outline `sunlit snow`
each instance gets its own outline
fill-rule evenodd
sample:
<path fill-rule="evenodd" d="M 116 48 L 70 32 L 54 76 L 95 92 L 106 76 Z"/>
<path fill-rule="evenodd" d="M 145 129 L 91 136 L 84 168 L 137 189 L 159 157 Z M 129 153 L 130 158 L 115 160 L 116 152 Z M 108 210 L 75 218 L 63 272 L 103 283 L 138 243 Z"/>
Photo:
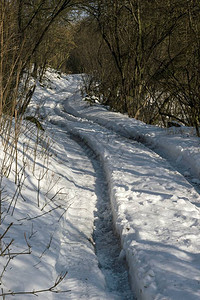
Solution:
<path fill-rule="evenodd" d="M 1 188 L 3 196 L 7 198 L 3 203 L 3 221 L 1 227 L 1 235 L 12 221 L 13 224 L 4 238 L 5 245 L 14 239 L 10 251 L 11 260 L 6 268 L 7 256 L 0 257 L 1 293 L 35 291 L 46 289 L 54 284 L 57 276 L 66 275 L 57 287 L 61 293 L 53 293 L 49 291 L 38 293 L 38 299 L 102 299 L 191 300 L 200 299 L 200 146 L 200 140 L 192 134 L 191 128 L 163 129 L 145 124 L 118 113 L 112 112 L 95 101 L 92 106 L 81 98 L 81 75 L 61 75 L 49 70 L 46 75 L 50 81 L 47 86 L 37 86 L 28 114 L 32 114 L 37 111 L 45 129 L 45 133 L 41 133 L 34 173 L 34 139 L 37 131 L 33 124 L 25 125 L 31 128 L 32 136 L 25 128 L 19 144 L 19 170 L 23 165 L 22 149 L 29 142 L 26 160 L 26 168 L 24 174 L 24 183 L 13 212 L 14 203 L 12 199 L 17 188 L 14 182 L 14 170 L 10 178 L 4 178 Z M 36 299 L 33 293 L 23 295 L 8 295 L 5 299 Z M 113 271 L 110 262 L 114 255 L 115 254 Z M 111 239 L 115 233 L 120 239 Z M 129 271 L 130 286 L 127 280 Z M 107 231 L 103 226 L 110 226 Z"/>

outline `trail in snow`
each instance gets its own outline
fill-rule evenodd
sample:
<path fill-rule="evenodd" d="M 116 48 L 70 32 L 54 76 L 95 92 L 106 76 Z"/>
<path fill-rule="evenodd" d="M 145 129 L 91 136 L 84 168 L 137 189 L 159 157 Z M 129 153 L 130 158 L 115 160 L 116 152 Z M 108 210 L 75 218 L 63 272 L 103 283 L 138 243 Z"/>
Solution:
<path fill-rule="evenodd" d="M 103 130 L 102 126 L 96 125 L 76 117 L 68 116 L 72 121 L 68 121 L 71 130 L 77 132 L 101 157 L 104 162 L 104 166 L 107 170 L 107 175 L 109 179 L 109 184 L 112 189 L 112 201 L 114 208 L 116 226 L 121 233 L 130 267 L 131 267 L 132 283 L 137 285 L 137 295 L 141 295 L 141 299 L 155 299 L 155 295 L 157 290 L 162 290 L 163 286 L 167 286 L 165 292 L 171 300 L 176 295 L 180 294 L 181 299 L 188 299 L 189 295 L 193 295 L 191 299 L 198 299 L 197 295 L 199 286 L 197 264 L 193 264 L 182 278 L 183 269 L 187 269 L 188 261 L 196 261 L 195 254 L 198 249 L 198 243 L 193 243 L 193 236 L 198 235 L 199 217 L 198 213 L 189 201 L 191 199 L 198 201 L 198 197 L 184 178 L 179 174 L 169 165 L 167 161 L 137 142 L 131 141 L 124 138 L 107 129 Z M 158 299 L 162 299 L 162 294 L 158 295 Z M 187 248 L 191 249 L 191 256 Z M 194 291 L 188 288 L 189 285 Z M 196 224 L 197 228 L 192 227 Z M 183 289 L 184 285 L 188 287 Z"/>
<path fill-rule="evenodd" d="M 141 122 L 130 119 L 120 114 L 110 112 L 99 106 L 89 106 L 86 102 L 82 101 L 80 95 L 76 94 L 76 83 L 80 79 L 76 76 L 69 76 L 57 81 L 57 94 L 52 94 L 52 98 L 45 106 L 49 114 L 49 120 L 58 124 L 62 129 L 77 135 L 83 141 L 100 157 L 109 187 L 109 193 L 115 228 L 120 236 L 123 249 L 119 257 L 123 258 L 124 250 L 129 266 L 130 277 L 138 298 L 151 300 L 160 299 L 175 299 L 194 300 L 199 299 L 200 287 L 199 259 L 200 223 L 200 211 L 193 203 L 200 203 L 200 198 L 191 185 L 166 161 L 149 148 L 159 144 L 161 150 L 165 149 L 164 153 L 171 151 L 171 154 L 179 155 L 180 151 L 179 143 L 173 149 L 173 141 L 167 138 L 164 131 L 153 127 L 149 127 Z M 136 141 L 148 142 L 149 149 Z M 71 115 L 68 115 L 62 111 L 62 105 Z M 52 92 L 47 92 L 48 97 Z M 135 141 L 126 138 L 136 139 Z"/>
<path fill-rule="evenodd" d="M 93 165 L 96 172 L 96 187 L 97 203 L 95 215 L 95 227 L 93 237 L 95 244 L 95 251 L 99 262 L 99 266 L 103 273 L 106 279 L 108 291 L 113 292 L 118 294 L 115 295 L 121 299 L 126 300 L 124 299 L 130 300 L 134 299 L 133 294 L 131 290 L 128 275 L 128 270 L 125 259 L 125 254 L 121 247 L 120 239 L 119 238 L 114 231 L 112 212 L 108 190 L 108 187 L 102 167 L 99 166 L 98 160 L 92 160 Z M 90 150 L 89 152 L 89 157 L 92 157 Z"/>
<path fill-rule="evenodd" d="M 11 260 L 8 268 L 4 270 L 6 257 L 1 256 L 0 267 L 4 272 L 1 291 L 22 291 L 40 289 L 50 286 L 60 274 L 67 271 L 67 275 L 58 287 L 68 293 L 47 293 L 38 295 L 38 299 L 53 300 L 116 300 L 131 299 L 132 294 L 129 287 L 124 258 L 125 256 L 129 267 L 130 281 L 138 299 L 145 300 L 199 300 L 200 290 L 200 197 L 188 181 L 191 180 L 198 188 L 200 171 L 199 139 L 177 135 L 169 137 L 168 132 L 116 113 L 108 111 L 99 105 L 89 106 L 76 92 L 80 76 L 59 76 L 51 71 L 49 75 L 53 82 L 53 89 L 37 87 L 33 107 L 33 114 L 41 105 L 41 99 L 45 100 L 40 111 L 44 118 L 44 125 L 52 143 L 48 159 L 49 172 L 43 181 L 38 195 L 38 180 L 36 175 L 46 168 L 42 154 L 37 157 L 37 174 L 27 168 L 27 177 L 22 194 L 17 201 L 14 216 L 6 214 L 1 229 L 1 234 L 11 222 L 14 222 L 6 237 L 5 243 L 14 238 L 13 250 L 22 251 L 27 249 L 27 244 L 23 237 L 25 232 L 31 247 L 31 255 L 18 255 Z M 4 178 L 5 194 L 10 200 L 16 189 L 13 172 L 10 178 Z M 34 150 L 32 143 L 30 144 L 28 164 L 31 169 L 31 156 Z M 175 169 L 165 160 L 161 157 L 172 158 Z M 179 164 L 187 180 L 177 172 Z M 120 237 L 121 245 L 115 237 L 115 230 Z M 40 153 L 45 147 L 42 136 Z M 50 210 L 60 204 L 59 210 Z M 30 299 L 36 298 L 33 294 L 26 297 Z M 62 107 L 66 108 L 70 115 L 63 111 Z M 21 136 L 21 147 L 25 139 Z M 27 299 L 17 295 L 16 299 Z M 163 156 L 156 155 L 157 149 Z M 18 162 L 23 163 L 24 156 Z M 39 196 L 40 205 L 36 204 Z M 137 141 L 145 143 L 146 147 Z M 112 222 L 115 228 L 112 232 Z M 0 153 L 3 158 L 2 148 Z M 192 177 L 195 172 L 197 177 Z M 5 205 L 9 204 L 6 199 Z M 10 295 L 8 299 L 14 298 Z"/>
<path fill-rule="evenodd" d="M 93 239 L 89 237 L 88 240 L 94 247 L 98 262 L 98 265 L 105 278 L 106 284 L 106 290 L 108 293 L 108 299 L 119 300 L 131 300 L 135 299 L 131 290 L 129 281 L 128 270 L 125 259 L 125 255 L 122 255 L 120 242 L 119 238 L 114 231 L 112 213 L 111 209 L 107 183 L 106 182 L 104 172 L 96 154 L 77 136 L 70 133 L 70 138 L 78 144 L 79 151 L 83 158 L 85 155 L 84 164 L 80 163 L 78 169 L 82 168 L 86 171 L 88 169 L 87 165 L 87 161 L 93 166 L 94 188 L 94 192 L 96 196 L 96 208 L 94 214 L 94 226 Z M 88 299 L 92 299 L 90 294 L 87 295 Z M 64 127 L 61 126 L 64 133 L 65 131 Z M 55 126 L 55 123 L 52 119 L 52 122 Z M 63 226 L 63 232 L 66 230 Z M 105 299 L 106 295 L 102 298 Z M 60 123 L 58 122 L 58 128 Z M 66 215 L 66 220 L 68 219 Z M 59 265 L 58 261 L 57 265 Z"/>
<path fill-rule="evenodd" d="M 172 166 L 173 170 L 179 172 L 185 179 L 188 183 L 192 185 L 198 194 L 200 195 L 200 180 L 196 178 L 195 174 L 195 170 L 190 169 L 188 173 L 188 165 L 186 161 L 185 164 L 181 157 L 175 158 L 169 153 L 173 151 L 173 144 L 171 151 L 167 152 L 166 149 L 159 144 L 155 144 L 148 135 L 144 136 L 136 131 L 134 127 L 132 129 L 129 123 L 126 128 L 126 124 L 127 118 L 125 116 L 125 125 L 122 120 L 121 125 L 120 122 L 113 122 L 112 117 L 110 119 L 110 115 L 115 115 L 116 121 L 120 118 L 118 114 L 106 111 L 106 115 L 108 115 L 108 119 L 101 115 L 98 117 L 99 113 L 95 114 L 95 106 L 91 108 L 91 113 L 87 114 L 87 108 L 86 113 L 82 113 L 87 117 L 83 117 L 81 113 L 71 106 L 71 98 L 68 103 L 68 100 L 63 102 L 64 104 L 62 110 L 69 114 L 68 118 L 71 120 L 77 120 L 80 122 L 92 124 L 97 124 L 103 128 L 101 129 L 107 130 L 116 134 L 116 136 L 123 138 L 129 143 L 131 141 L 136 141 L 143 144 L 146 147 L 158 155 L 169 164 Z M 200 207 L 200 202 L 191 202 L 198 207 Z M 83 112 L 85 107 L 84 100 L 83 103 Z M 57 110 L 58 115 L 60 110 Z M 76 99 L 75 95 L 73 99 Z M 128 119 L 130 121 L 133 119 Z"/>

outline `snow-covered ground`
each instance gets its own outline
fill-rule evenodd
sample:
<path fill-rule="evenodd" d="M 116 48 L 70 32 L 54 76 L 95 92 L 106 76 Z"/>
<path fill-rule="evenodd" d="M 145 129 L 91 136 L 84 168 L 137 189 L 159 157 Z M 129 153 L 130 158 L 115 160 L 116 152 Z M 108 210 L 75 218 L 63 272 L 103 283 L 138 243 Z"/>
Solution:
<path fill-rule="evenodd" d="M 11 225 L 2 240 L 1 251 L 14 239 L 10 246 L 0 258 L 1 293 L 21 292 L 19 295 L 8 295 L 5 299 L 33 299 L 35 294 L 20 294 L 24 292 L 37 291 L 39 299 L 120 299 L 175 300 L 180 299 L 187 300 L 200 299 L 200 197 L 198 192 L 200 183 L 200 141 L 189 128 L 163 129 L 148 125 L 115 112 L 111 112 L 97 103 L 92 105 L 82 100 L 80 91 L 81 77 L 76 75 L 64 76 L 50 71 L 46 73 L 50 80 L 49 87 L 38 85 L 29 114 L 37 111 L 43 121 L 45 133 L 39 131 L 39 137 L 33 124 L 28 124 L 20 140 L 19 149 L 18 184 L 14 185 L 15 171 L 8 178 L 4 177 L 1 187 L 3 213 L 1 228 L 1 235 Z M 64 276 L 57 288 L 62 293 L 54 293 L 44 290 L 54 286 L 57 276 Z M 126 262 L 128 266 L 130 284 L 129 286 Z M 34 139 L 39 141 L 36 149 Z M 0 158 L 5 156 L 1 149 Z M 36 150 L 39 154 L 34 158 Z"/>

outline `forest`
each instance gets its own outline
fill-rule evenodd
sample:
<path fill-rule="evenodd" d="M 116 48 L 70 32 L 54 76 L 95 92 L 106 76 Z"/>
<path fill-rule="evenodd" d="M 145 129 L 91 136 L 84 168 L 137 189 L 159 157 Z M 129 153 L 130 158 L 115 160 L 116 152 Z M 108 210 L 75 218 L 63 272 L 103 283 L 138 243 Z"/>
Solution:
<path fill-rule="evenodd" d="M 199 256 L 200 234 L 200 154 L 199 147 L 200 127 L 200 0 L 0 0 L 0 286 L 0 298 L 31 299 L 41 294 L 41 299 L 131 299 L 168 299 L 198 300 L 200 292 L 200 261 Z"/>
<path fill-rule="evenodd" d="M 200 6 L 199 0 L 170 0 L 164 1 L 150 0 L 98 0 L 94 1 L 58 0 L 32 0 L 28 1 L 20 0 L 0 0 L 0 7 L 0 131 L 5 133 L 9 128 L 10 121 L 14 116 L 16 124 L 20 124 L 34 92 L 37 82 L 41 81 L 46 69 L 50 67 L 62 72 L 71 73 L 84 73 L 84 89 L 89 97 L 96 96 L 103 104 L 108 105 L 113 111 L 119 111 L 147 123 L 167 127 L 173 121 L 177 126 L 184 125 L 194 127 L 198 136 L 200 136 L 199 128 L 200 118 L 200 103 L 199 99 L 200 89 Z"/>

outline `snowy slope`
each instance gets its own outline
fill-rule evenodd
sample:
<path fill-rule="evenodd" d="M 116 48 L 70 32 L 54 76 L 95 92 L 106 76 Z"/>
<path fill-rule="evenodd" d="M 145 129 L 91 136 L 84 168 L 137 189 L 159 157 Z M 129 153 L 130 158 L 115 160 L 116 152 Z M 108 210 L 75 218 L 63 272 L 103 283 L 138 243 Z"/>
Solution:
<path fill-rule="evenodd" d="M 190 129 L 181 128 L 178 133 L 145 124 L 117 113 L 111 112 L 97 104 L 92 106 L 81 99 L 79 88 L 81 83 L 81 76 L 61 76 L 49 71 L 47 75 L 51 82 L 51 88 L 38 87 L 32 103 L 31 113 L 36 109 L 44 120 L 46 134 L 52 137 L 48 166 L 49 170 L 41 183 L 40 198 L 40 206 L 37 205 L 38 195 L 38 175 L 45 165 L 42 157 L 38 157 L 37 166 L 37 175 L 33 176 L 31 170 L 27 170 L 26 179 L 13 216 L 6 212 L 2 230 L 12 221 L 15 225 L 9 230 L 9 238 L 15 235 L 18 249 L 29 247 L 24 240 L 24 231 L 32 254 L 19 255 L 12 260 L 2 277 L 3 291 L 22 291 L 43 289 L 52 285 L 59 274 L 68 272 L 58 287 L 67 293 L 38 293 L 40 299 L 155 299 L 159 300 L 200 299 L 200 198 L 198 194 L 200 167 L 199 139 L 188 133 Z M 122 279 L 128 281 L 127 277 L 110 273 L 107 269 L 106 255 L 109 261 L 112 247 L 116 253 L 115 264 L 119 266 L 121 274 L 126 272 L 122 269 L 125 257 L 128 264 L 132 293 Z M 109 228 L 109 234 L 105 236 L 105 231 L 99 223 L 103 222 L 102 215 L 109 215 L 109 209 L 112 211 L 114 227 L 121 240 L 121 253 L 113 247 L 115 242 L 108 238 L 112 234 Z M 12 177 L 5 180 L 4 186 L 9 185 L 14 194 L 16 188 Z M 34 295 L 17 295 L 14 299 L 32 299 Z M 41 209 L 50 212 L 41 217 L 33 218 L 41 213 Z M 109 194 L 111 206 L 104 203 Z M 1 258 L 1 269 L 5 264 L 5 258 Z M 101 210 L 103 205 L 107 206 L 108 210 Z M 59 205 L 58 209 L 50 210 Z M 25 134 L 23 142 L 27 138 Z M 104 180 L 106 176 L 107 186 Z"/>
<path fill-rule="evenodd" d="M 42 158 L 38 158 L 36 169 L 33 175 L 31 162 L 25 173 L 25 179 L 13 216 L 9 212 L 5 211 L 1 229 L 3 233 L 11 222 L 15 223 L 9 231 L 5 239 L 6 245 L 14 237 L 14 241 L 10 251 L 11 260 L 2 277 L 2 288 L 4 293 L 17 292 L 21 294 L 14 295 L 14 299 L 36 299 L 34 295 L 20 293 L 30 291 L 39 291 L 37 299 L 74 299 L 108 299 L 117 299 L 105 291 L 106 282 L 103 275 L 99 268 L 92 241 L 94 214 L 96 202 L 95 183 L 96 179 L 91 161 L 83 152 L 80 146 L 65 133 L 54 127 L 53 131 L 55 136 L 52 141 L 51 151 L 48 164 L 48 171 L 41 182 L 40 190 L 38 194 L 38 180 L 46 167 Z M 13 183 L 14 179 L 11 175 L 9 179 L 4 179 L 4 194 L 12 198 L 18 187 Z M 53 286 L 58 277 L 63 274 L 68 273 L 56 290 L 68 291 L 65 293 L 40 292 Z M 7 256 L 1 258 L 1 273 L 7 261 Z M 4 205 L 4 211 L 9 205 L 10 199 Z M 13 299 L 9 294 L 5 299 Z M 38 208 L 38 195 L 40 204 Z M 18 256 L 11 253 L 19 253 Z M 88 206 L 88 198 L 90 201 Z"/>

